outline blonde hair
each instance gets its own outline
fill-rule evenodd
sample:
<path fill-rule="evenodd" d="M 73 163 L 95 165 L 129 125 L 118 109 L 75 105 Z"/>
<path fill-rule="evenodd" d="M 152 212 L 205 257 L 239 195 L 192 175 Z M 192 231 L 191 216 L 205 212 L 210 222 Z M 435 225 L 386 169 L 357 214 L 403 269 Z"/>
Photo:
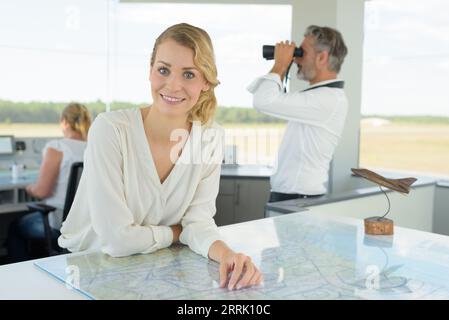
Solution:
<path fill-rule="evenodd" d="M 61 121 L 66 120 L 69 125 L 71 129 L 81 134 L 83 139 L 87 141 L 87 136 L 91 123 L 91 116 L 87 108 L 83 104 L 72 102 L 67 105 L 63 110 L 61 114 Z"/>
<path fill-rule="evenodd" d="M 193 60 L 195 65 L 204 76 L 209 86 L 209 89 L 201 92 L 197 102 L 191 110 L 188 117 L 188 122 L 199 121 L 203 124 L 210 124 L 216 111 L 217 101 L 215 96 L 214 89 L 219 83 L 217 76 L 217 71 L 212 42 L 207 32 L 200 28 L 185 23 L 181 23 L 172 26 L 167 29 L 156 39 L 151 57 L 151 67 L 154 63 L 158 46 L 164 41 L 170 39 L 185 47 L 192 49 L 194 55 Z"/>

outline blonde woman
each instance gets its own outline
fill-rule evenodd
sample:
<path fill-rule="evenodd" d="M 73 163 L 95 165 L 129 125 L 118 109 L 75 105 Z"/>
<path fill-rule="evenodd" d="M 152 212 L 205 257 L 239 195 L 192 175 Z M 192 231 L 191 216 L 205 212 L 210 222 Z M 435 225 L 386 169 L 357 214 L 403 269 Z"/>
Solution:
<path fill-rule="evenodd" d="M 49 141 L 45 146 L 42 153 L 43 157 L 37 181 L 33 184 L 27 186 L 26 190 L 28 194 L 36 198 L 42 199 L 47 204 L 56 207 L 56 211 L 49 214 L 49 223 L 54 233 L 54 238 L 57 238 L 62 221 L 62 212 L 64 204 L 68 181 L 71 165 L 75 162 L 83 161 L 84 152 L 87 145 L 86 141 L 91 122 L 91 117 L 88 110 L 84 105 L 77 103 L 70 103 L 63 110 L 61 114 L 60 123 L 63 134 L 63 139 L 57 139 Z M 28 239 L 44 239 L 44 229 L 42 213 L 36 212 L 24 216 L 12 223 L 9 231 L 8 242 L 8 254 L 12 262 L 21 261 L 28 259 L 27 244 Z"/>
<path fill-rule="evenodd" d="M 150 62 L 150 77 L 153 105 L 139 109 L 129 109 L 100 114 L 94 122 L 90 132 L 83 173 L 71 210 L 62 227 L 59 245 L 73 252 L 88 250 L 99 250 L 114 257 L 119 257 L 142 253 L 150 253 L 179 241 L 187 245 L 195 252 L 220 263 L 220 285 L 232 289 L 259 284 L 262 280 L 262 275 L 248 256 L 233 251 L 222 241 L 214 220 L 216 195 L 218 194 L 224 133 L 213 121 L 213 115 L 217 105 L 214 90 L 218 84 L 216 68 L 211 40 L 205 30 L 186 24 L 177 24 L 164 31 L 156 40 Z"/>

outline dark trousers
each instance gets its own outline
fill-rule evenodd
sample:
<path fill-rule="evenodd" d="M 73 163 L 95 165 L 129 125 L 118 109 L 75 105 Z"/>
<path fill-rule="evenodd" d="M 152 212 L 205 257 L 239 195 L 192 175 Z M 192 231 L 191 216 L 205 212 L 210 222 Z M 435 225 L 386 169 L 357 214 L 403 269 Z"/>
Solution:
<path fill-rule="evenodd" d="M 34 258 L 30 253 L 29 246 L 30 241 L 39 240 L 44 246 L 45 233 L 44 228 L 43 215 L 39 212 L 36 212 L 27 214 L 12 222 L 9 228 L 7 243 L 9 263 L 13 263 L 28 260 Z M 61 233 L 57 230 L 52 228 L 52 239 L 56 240 Z"/>
<path fill-rule="evenodd" d="M 270 195 L 269 201 L 267 202 L 275 202 L 288 200 L 295 199 L 302 199 L 319 197 L 323 195 L 324 194 L 316 195 L 312 195 L 296 194 L 292 194 L 275 192 L 271 192 Z"/>

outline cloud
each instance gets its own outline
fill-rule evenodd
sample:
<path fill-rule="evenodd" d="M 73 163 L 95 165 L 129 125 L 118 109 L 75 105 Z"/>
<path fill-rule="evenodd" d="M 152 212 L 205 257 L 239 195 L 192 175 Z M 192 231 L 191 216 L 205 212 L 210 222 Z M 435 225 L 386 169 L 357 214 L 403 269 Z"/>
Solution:
<path fill-rule="evenodd" d="M 446 47 L 449 40 L 449 21 L 448 17 L 449 7 L 449 1 L 443 0 L 429 0 L 425 1 L 417 0 L 378 0 L 366 2 L 366 18 L 365 22 L 366 32 L 375 36 L 384 41 L 398 42 L 417 45 L 422 42 L 427 43 L 437 42 Z"/>
<path fill-rule="evenodd" d="M 149 4 L 134 3 L 132 4 L 119 4 L 117 17 L 119 22 L 134 23 L 138 24 L 167 26 L 175 23 L 184 22 L 188 22 L 200 26 L 213 25 L 214 28 L 222 30 L 235 29 L 235 23 L 243 28 L 247 27 L 241 22 L 246 22 L 248 27 L 265 29 L 267 28 L 266 21 L 273 25 L 281 25 L 285 23 L 286 16 L 291 17 L 290 13 L 291 7 L 286 5 L 270 5 L 267 11 L 267 6 L 261 5 L 229 5 L 207 4 L 169 4 L 165 3 Z M 256 19 L 248 19 L 248 17 L 256 17 Z"/>

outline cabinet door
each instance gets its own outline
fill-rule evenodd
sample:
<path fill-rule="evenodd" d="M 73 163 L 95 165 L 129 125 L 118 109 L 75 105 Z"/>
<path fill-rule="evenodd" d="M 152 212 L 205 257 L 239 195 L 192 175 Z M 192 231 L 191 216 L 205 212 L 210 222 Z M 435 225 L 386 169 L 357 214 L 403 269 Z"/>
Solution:
<path fill-rule="evenodd" d="M 220 187 L 216 202 L 216 214 L 214 218 L 218 226 L 226 225 L 234 223 L 234 191 L 235 193 L 234 186 L 234 179 L 230 179 L 222 177 L 220 181 Z"/>
<path fill-rule="evenodd" d="M 270 186 L 269 179 L 252 179 L 246 178 L 248 179 L 236 179 L 235 184 L 235 210 L 234 215 L 236 223 L 264 218 L 265 206 L 268 200 L 270 191 Z"/>
<path fill-rule="evenodd" d="M 234 217 L 234 195 L 223 195 L 219 194 L 216 201 L 216 205 L 217 211 L 215 216 L 214 217 L 217 226 L 221 226 L 226 225 L 233 224 L 235 220 Z"/>

